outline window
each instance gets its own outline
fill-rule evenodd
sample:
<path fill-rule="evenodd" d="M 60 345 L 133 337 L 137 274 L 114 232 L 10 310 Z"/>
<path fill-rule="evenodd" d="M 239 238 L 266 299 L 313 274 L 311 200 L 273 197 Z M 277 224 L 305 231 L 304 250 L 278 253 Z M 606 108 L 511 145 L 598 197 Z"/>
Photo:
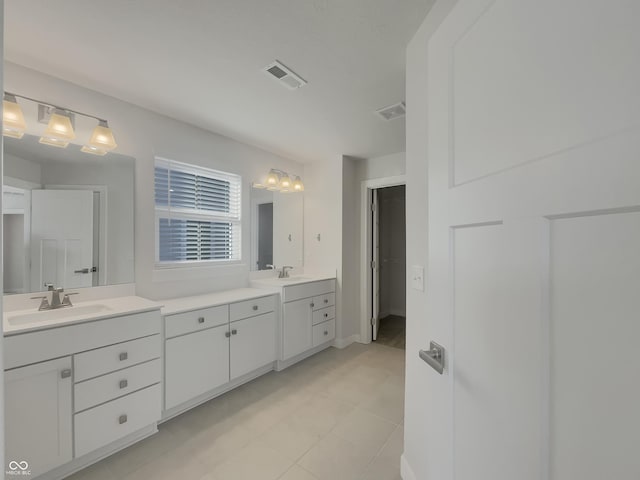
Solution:
<path fill-rule="evenodd" d="M 239 261 L 241 257 L 241 177 L 231 174 L 168 160 L 157 158 L 155 164 L 156 255 L 156 263 L 161 264 L 171 264 L 189 262 L 206 262 Z"/>

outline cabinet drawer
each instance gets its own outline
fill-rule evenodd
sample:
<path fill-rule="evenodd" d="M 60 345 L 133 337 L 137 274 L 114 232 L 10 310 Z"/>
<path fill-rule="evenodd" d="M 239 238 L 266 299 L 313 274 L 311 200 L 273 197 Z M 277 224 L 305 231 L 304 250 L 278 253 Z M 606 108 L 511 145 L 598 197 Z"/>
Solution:
<path fill-rule="evenodd" d="M 267 313 L 274 311 L 275 307 L 275 301 L 274 296 L 269 296 L 236 303 L 230 304 L 230 321 L 233 321 Z"/>
<path fill-rule="evenodd" d="M 161 392 L 160 385 L 158 384 L 139 391 L 75 415 L 75 456 L 78 457 L 95 450 L 158 421 L 161 416 Z"/>
<path fill-rule="evenodd" d="M 326 307 L 335 306 L 335 293 L 331 292 L 333 293 L 329 293 L 319 296 L 315 296 L 313 299 L 314 306 L 314 310 L 322 309 Z"/>
<path fill-rule="evenodd" d="M 324 322 L 317 325 L 313 326 L 313 347 L 315 347 L 331 340 L 335 339 L 335 320 L 329 320 L 331 321 Z"/>
<path fill-rule="evenodd" d="M 165 337 L 169 338 L 221 325 L 228 322 L 229 316 L 229 309 L 228 305 L 219 306 L 177 314 L 165 316 Z"/>
<path fill-rule="evenodd" d="M 335 318 L 335 306 L 330 307 L 321 309 L 313 312 L 312 320 L 312 324 L 314 325 L 331 320 Z"/>
<path fill-rule="evenodd" d="M 283 302 L 289 302 L 304 298 L 324 295 L 328 293 L 335 292 L 335 282 L 334 278 L 329 280 L 325 280 L 312 282 L 296 285 L 286 286 L 283 290 Z"/>
<path fill-rule="evenodd" d="M 85 380 L 118 370 L 140 363 L 160 357 L 161 353 L 160 335 L 154 335 L 78 354 L 74 356 L 75 383 Z"/>
<path fill-rule="evenodd" d="M 161 382 L 161 362 L 159 358 L 142 364 L 137 365 L 76 384 L 74 390 L 74 408 L 75 412 L 79 412 L 157 383 Z"/>

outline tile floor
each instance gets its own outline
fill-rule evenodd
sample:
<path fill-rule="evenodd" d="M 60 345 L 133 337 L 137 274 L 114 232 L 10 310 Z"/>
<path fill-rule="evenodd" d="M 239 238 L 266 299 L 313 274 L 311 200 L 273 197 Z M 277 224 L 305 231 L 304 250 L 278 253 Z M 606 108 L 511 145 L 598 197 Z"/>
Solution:
<path fill-rule="evenodd" d="M 331 348 L 281 372 L 272 372 L 160 425 L 157 434 L 69 478 L 73 480 L 175 480 L 400 480 L 399 461 L 403 446 L 404 391 L 404 350 L 375 344 L 354 344 L 342 350 Z"/>

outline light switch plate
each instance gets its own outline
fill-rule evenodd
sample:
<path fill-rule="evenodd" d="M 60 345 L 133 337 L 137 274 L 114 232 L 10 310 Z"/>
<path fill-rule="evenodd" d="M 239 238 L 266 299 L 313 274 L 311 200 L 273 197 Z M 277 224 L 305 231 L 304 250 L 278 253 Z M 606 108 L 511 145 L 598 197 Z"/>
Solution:
<path fill-rule="evenodd" d="M 412 268 L 412 289 L 424 292 L 424 266 L 414 265 Z"/>

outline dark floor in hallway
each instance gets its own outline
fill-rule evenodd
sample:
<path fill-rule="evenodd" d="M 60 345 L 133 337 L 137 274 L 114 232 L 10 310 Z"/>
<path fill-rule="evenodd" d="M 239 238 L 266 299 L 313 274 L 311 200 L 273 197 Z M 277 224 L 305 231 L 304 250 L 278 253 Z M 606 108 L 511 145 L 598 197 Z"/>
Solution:
<path fill-rule="evenodd" d="M 405 317 L 394 315 L 389 315 L 379 320 L 380 325 L 376 342 L 384 345 L 401 349 L 405 349 L 406 325 L 406 321 Z"/>

